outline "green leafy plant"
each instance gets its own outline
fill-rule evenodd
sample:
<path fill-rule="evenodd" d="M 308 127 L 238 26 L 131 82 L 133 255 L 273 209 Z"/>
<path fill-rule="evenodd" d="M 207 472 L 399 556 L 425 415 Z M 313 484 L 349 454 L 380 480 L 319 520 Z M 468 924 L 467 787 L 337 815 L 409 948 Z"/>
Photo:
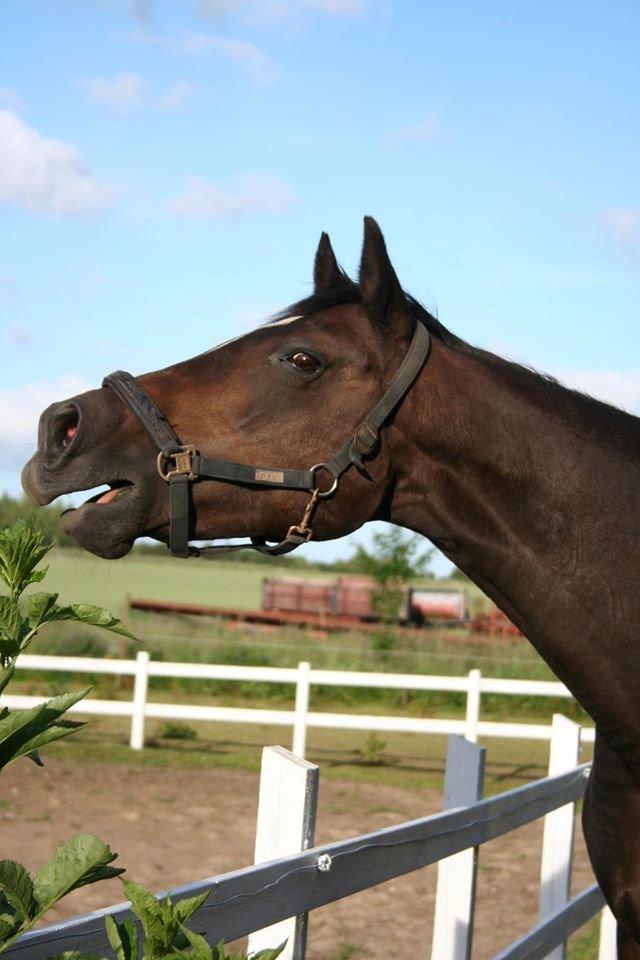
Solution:
<path fill-rule="evenodd" d="M 366 738 L 364 746 L 361 751 L 362 763 L 372 766 L 380 765 L 384 763 L 384 757 L 383 753 L 388 743 L 375 731 L 370 731 Z"/>
<path fill-rule="evenodd" d="M 123 624 L 104 609 L 90 604 L 59 605 L 57 593 L 36 592 L 21 603 L 25 589 L 44 580 L 48 568 L 38 568 L 50 548 L 41 534 L 21 521 L 0 532 L 0 578 L 7 590 L 0 598 L 0 694 L 4 691 L 14 675 L 17 659 L 44 625 L 57 620 L 68 620 L 97 625 L 116 633 L 132 636 Z M 121 869 L 110 866 L 116 855 L 99 838 L 86 834 L 78 834 L 57 848 L 53 856 L 33 878 L 21 864 L 8 860 L 0 861 L 0 953 L 5 950 L 40 919 L 52 905 L 78 887 L 121 874 Z M 65 718 L 67 711 L 87 694 L 90 687 L 74 693 L 66 693 L 30 708 L 10 711 L 6 706 L 0 707 L 0 771 L 23 756 L 41 764 L 39 749 L 74 732 L 85 724 Z"/>
<path fill-rule="evenodd" d="M 4 691 L 14 674 L 18 656 L 25 651 L 40 629 L 48 623 L 64 620 L 95 625 L 134 639 L 123 623 L 101 607 L 90 604 L 59 605 L 57 593 L 35 592 L 21 604 L 22 593 L 30 586 L 43 580 L 49 568 L 36 569 L 52 547 L 45 543 L 41 532 L 33 529 L 22 521 L 0 531 L 0 578 L 9 592 L 0 596 L 0 694 Z M 6 707 L 0 708 L 0 769 L 23 756 L 28 756 L 37 763 L 42 763 L 38 751 L 44 745 L 68 736 L 84 724 L 64 719 L 63 715 L 89 692 L 89 687 L 76 693 L 64 694 L 30 709 L 11 711 Z"/>
<path fill-rule="evenodd" d="M 123 623 L 101 607 L 90 604 L 59 605 L 57 593 L 35 592 L 21 603 L 25 589 L 44 580 L 48 567 L 37 569 L 49 550 L 42 533 L 21 521 L 0 531 L 0 578 L 8 592 L 0 595 L 0 695 L 14 676 L 18 656 L 25 651 L 42 626 L 60 619 L 98 626 L 110 631 L 134 639 Z M 49 861 L 32 877 L 22 864 L 9 860 L 0 861 L 0 954 L 31 928 L 62 898 L 84 885 L 115 877 L 125 871 L 111 865 L 117 856 L 99 837 L 80 833 L 58 847 Z M 132 911 L 140 922 L 142 937 L 132 919 L 119 924 L 110 917 L 105 918 L 107 936 L 118 960 L 140 960 L 156 960 L 188 958 L 192 960 L 244 960 L 239 954 L 227 954 L 223 944 L 213 947 L 186 925 L 209 893 L 173 903 L 169 896 L 159 901 L 150 891 L 130 881 L 123 881 L 125 893 L 130 898 Z M 74 693 L 65 693 L 29 709 L 11 711 L 6 707 L 0 707 L 0 770 L 24 756 L 42 764 L 38 749 L 76 731 L 85 724 L 66 719 L 65 713 L 89 692 L 90 687 Z M 285 944 L 253 955 L 252 960 L 275 960 Z M 54 960 L 97 960 L 84 952 L 70 951 Z M 196 732 L 182 724 L 176 724 L 180 738 L 190 737 Z"/>
<path fill-rule="evenodd" d="M 75 836 L 58 847 L 49 861 L 33 878 L 21 864 L 8 860 L 0 861 L 0 952 L 4 951 L 20 936 L 34 926 L 55 903 L 74 890 L 87 884 L 116 876 L 124 871 L 110 865 L 117 855 L 105 844 L 95 836 L 83 834 Z"/>
<path fill-rule="evenodd" d="M 131 902 L 131 912 L 140 921 L 138 926 L 131 918 L 119 923 L 109 916 L 105 917 L 107 937 L 117 960 L 144 960 L 247 960 L 246 954 L 235 951 L 228 953 L 223 942 L 213 946 L 208 943 L 203 936 L 187 927 L 187 923 L 206 900 L 210 891 L 194 897 L 173 902 L 169 895 L 159 900 L 144 887 L 129 881 L 123 881 L 124 892 Z M 249 960 L 276 960 L 284 948 L 284 942 L 275 948 L 262 950 L 250 955 Z M 68 951 L 49 960 L 105 960 L 94 955 L 76 951 Z"/>
<path fill-rule="evenodd" d="M 158 733 L 158 737 L 165 739 L 184 740 L 193 740 L 197 739 L 197 731 L 192 727 L 181 721 L 168 720 L 163 723 Z"/>
<path fill-rule="evenodd" d="M 187 958 L 194 960 L 234 960 L 237 954 L 227 954 L 224 943 L 212 946 L 199 934 L 185 926 L 208 897 L 210 890 L 196 897 L 173 902 L 169 896 L 159 900 L 143 887 L 129 881 L 123 881 L 125 895 L 130 899 L 132 912 L 139 919 L 144 936 L 141 943 L 143 960 L 155 960 Z M 119 924 L 110 917 L 105 917 L 108 938 L 118 960 L 138 960 L 140 946 L 136 926 L 130 919 Z M 284 943 L 274 949 L 263 950 L 252 955 L 252 960 L 275 960 L 284 947 Z"/>

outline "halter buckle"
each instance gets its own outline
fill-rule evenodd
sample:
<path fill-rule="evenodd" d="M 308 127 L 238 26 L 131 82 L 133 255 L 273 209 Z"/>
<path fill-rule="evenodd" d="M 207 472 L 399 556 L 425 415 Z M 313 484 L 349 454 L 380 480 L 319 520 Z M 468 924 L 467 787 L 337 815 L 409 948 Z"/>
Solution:
<path fill-rule="evenodd" d="M 289 527 L 284 541 L 288 542 L 293 541 L 301 545 L 305 544 L 311 540 L 313 535 L 313 532 L 311 528 L 301 525 L 293 525 Z"/>
<path fill-rule="evenodd" d="M 170 454 L 166 454 L 162 451 L 158 454 L 157 461 L 157 467 L 159 475 L 163 480 L 168 481 L 174 476 L 181 475 L 185 475 L 189 481 L 198 479 L 198 475 L 193 469 L 193 459 L 196 454 L 196 449 L 194 445 L 190 444 L 184 444 L 176 451 Z M 172 460 L 174 464 L 173 468 L 167 469 Z"/>

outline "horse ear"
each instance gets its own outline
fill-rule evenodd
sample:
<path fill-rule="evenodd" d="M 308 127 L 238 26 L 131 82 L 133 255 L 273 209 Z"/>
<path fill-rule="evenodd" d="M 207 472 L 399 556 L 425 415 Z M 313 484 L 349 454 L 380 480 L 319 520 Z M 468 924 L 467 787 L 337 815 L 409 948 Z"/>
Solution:
<path fill-rule="evenodd" d="M 407 301 L 389 258 L 383 235 L 377 222 L 371 216 L 364 216 L 364 238 L 359 277 L 363 304 L 370 317 L 375 321 L 385 326 L 402 317 L 406 319 L 409 315 Z"/>
<path fill-rule="evenodd" d="M 330 289 L 334 289 L 351 283 L 347 275 L 338 264 L 327 232 L 322 232 L 315 257 L 314 268 L 314 285 L 316 294 Z"/>

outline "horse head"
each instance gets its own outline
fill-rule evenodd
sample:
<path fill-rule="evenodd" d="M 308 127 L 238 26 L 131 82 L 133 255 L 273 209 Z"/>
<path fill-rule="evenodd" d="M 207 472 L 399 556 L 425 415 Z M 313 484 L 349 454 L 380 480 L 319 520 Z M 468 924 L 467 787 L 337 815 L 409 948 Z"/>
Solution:
<path fill-rule="evenodd" d="M 351 532 L 370 519 L 388 517 L 396 477 L 389 429 L 398 410 L 388 411 L 381 429 L 355 436 L 401 367 L 416 331 L 416 312 L 402 290 L 387 253 L 382 233 L 373 219 L 367 217 L 358 283 L 353 282 L 339 266 L 327 235 L 322 234 L 315 258 L 313 294 L 257 329 L 188 360 L 129 381 L 143 407 L 207 462 L 254 466 L 237 480 L 218 475 L 211 483 L 200 476 L 183 491 L 187 535 L 194 540 L 251 537 L 258 543 L 282 539 L 302 517 L 315 487 L 320 497 L 306 517 L 309 536 L 311 512 L 315 539 L 331 539 Z M 161 454 L 157 470 L 158 445 L 107 377 L 106 385 L 49 406 L 40 417 L 37 452 L 23 469 L 23 488 L 36 503 L 45 505 L 58 496 L 106 485 L 110 488 L 63 515 L 61 527 L 83 547 L 104 558 L 124 556 L 139 536 L 170 542 L 170 518 L 166 477 L 176 469 L 175 459 Z M 314 466 L 329 463 L 347 441 L 347 467 L 340 471 Z M 277 481 L 295 474 L 299 482 L 291 488 Z M 411 383 L 406 381 L 392 408 L 400 404 Z M 411 378 L 415 377 L 426 353 L 427 344 Z M 272 469 L 273 464 L 285 464 L 286 470 Z"/>

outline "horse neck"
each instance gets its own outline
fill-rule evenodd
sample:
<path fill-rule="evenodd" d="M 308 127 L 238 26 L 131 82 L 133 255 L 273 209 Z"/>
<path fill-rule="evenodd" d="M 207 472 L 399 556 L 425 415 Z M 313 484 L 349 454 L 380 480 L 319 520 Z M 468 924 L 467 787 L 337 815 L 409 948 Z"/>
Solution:
<path fill-rule="evenodd" d="M 628 744 L 629 700 L 633 701 L 634 742 L 640 725 L 640 645 L 631 645 L 640 621 L 637 554 L 640 534 L 640 420 L 576 394 L 529 371 L 488 354 L 450 347 L 434 339 L 430 358 L 390 432 L 391 451 L 399 470 L 389 518 L 428 537 L 505 611 L 605 731 Z"/>

